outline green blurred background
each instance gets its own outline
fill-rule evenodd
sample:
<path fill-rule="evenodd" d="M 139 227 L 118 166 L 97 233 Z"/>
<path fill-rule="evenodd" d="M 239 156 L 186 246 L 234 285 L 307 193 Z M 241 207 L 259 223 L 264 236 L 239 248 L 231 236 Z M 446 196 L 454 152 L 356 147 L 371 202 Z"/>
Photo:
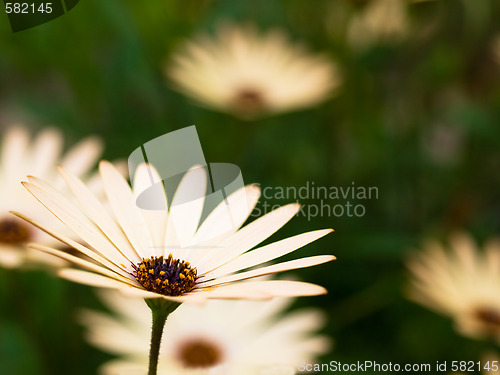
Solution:
<path fill-rule="evenodd" d="M 410 22 L 409 34 L 398 43 L 380 43 L 359 51 L 346 43 L 346 30 L 350 19 L 371 1 L 337 0 L 239 1 L 171 0 L 82 0 L 70 13 L 46 24 L 13 35 L 4 14 L 0 23 L 0 122 L 3 127 L 20 121 L 35 130 L 50 125 L 63 129 L 69 145 L 92 133 L 105 139 L 105 159 L 125 158 L 139 145 L 162 134 L 196 123 L 207 161 L 234 163 L 240 167 L 246 183 L 260 183 L 262 187 L 300 187 L 313 180 L 316 186 L 376 186 L 380 197 L 361 202 L 367 209 L 364 217 L 296 217 L 269 240 L 274 240 L 309 230 L 332 227 L 336 232 L 289 257 L 331 253 L 339 257 L 336 262 L 293 273 L 301 279 L 327 286 L 329 295 L 298 300 L 294 307 L 315 305 L 326 310 L 330 320 L 324 332 L 335 338 L 335 349 L 321 360 L 433 363 L 437 360 L 478 360 L 488 345 L 458 336 L 449 321 L 405 299 L 406 273 L 403 260 L 428 237 L 444 238 L 453 230 L 469 230 L 481 241 L 500 232 L 500 64 L 495 60 L 491 45 L 500 30 L 500 2 L 493 0 L 446 0 L 406 3 Z M 170 89 L 162 71 L 170 53 L 195 32 L 212 29 L 222 20 L 259 24 L 263 28 L 280 27 L 315 51 L 323 51 L 339 63 L 345 80 L 337 96 L 314 108 L 248 122 L 194 106 L 190 100 Z M 40 271 L 23 272 L 0 270 L 0 373 L 11 375 L 94 374 L 99 364 L 112 357 L 88 346 L 82 339 L 82 329 L 73 319 L 81 307 L 101 308 L 90 288 L 65 282 Z M 283 205 L 289 201 L 267 201 Z"/>

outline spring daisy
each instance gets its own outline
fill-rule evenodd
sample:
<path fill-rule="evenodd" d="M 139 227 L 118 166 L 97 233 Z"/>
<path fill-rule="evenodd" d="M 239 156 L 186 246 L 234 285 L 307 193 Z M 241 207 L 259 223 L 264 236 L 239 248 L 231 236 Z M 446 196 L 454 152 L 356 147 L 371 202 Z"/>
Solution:
<path fill-rule="evenodd" d="M 295 250 L 331 232 L 330 229 L 308 232 L 248 251 L 273 234 L 297 213 L 300 207 L 296 204 L 287 205 L 273 211 L 238 230 L 248 217 L 257 202 L 261 190 L 255 186 L 248 186 L 235 192 L 223 202 L 199 225 L 204 203 L 203 197 L 182 206 L 183 210 L 176 210 L 174 216 L 172 209 L 194 187 L 202 192 L 206 192 L 207 176 L 204 168 L 192 168 L 182 179 L 168 211 L 150 211 L 139 208 L 136 204 L 136 198 L 150 182 L 151 177 L 158 182 L 162 181 L 155 169 L 144 164 L 137 169 L 132 190 L 122 175 L 108 162 L 101 162 L 99 168 L 107 198 L 113 214 L 109 213 L 80 180 L 63 168 L 59 170 L 78 204 L 74 204 L 56 189 L 38 178 L 29 177 L 29 182 L 23 183 L 27 190 L 71 230 L 81 237 L 86 245 L 81 245 L 52 229 L 21 214 L 16 214 L 74 249 L 91 258 L 94 262 L 86 261 L 50 247 L 38 244 L 30 244 L 32 248 L 60 257 L 87 271 L 68 268 L 59 271 L 61 276 L 76 282 L 120 290 L 126 294 L 151 299 L 161 298 L 177 302 L 194 301 L 215 298 L 241 298 L 266 299 L 276 296 L 322 295 L 327 290 L 316 285 L 293 281 L 247 281 L 255 277 L 325 263 L 336 258 L 331 255 L 314 256 L 263 267 L 243 272 L 239 271 L 263 264 Z M 237 224 L 228 231 L 226 227 L 218 227 L 221 214 L 226 210 L 226 204 L 237 206 L 242 199 L 249 203 L 239 207 L 240 211 L 234 219 Z M 163 200 L 163 206 L 168 207 L 164 190 L 156 190 L 156 200 Z M 175 219 L 176 227 L 169 225 Z M 179 243 L 190 245 L 180 247 Z M 197 245 L 203 245 L 201 251 Z"/>
<path fill-rule="evenodd" d="M 407 263 L 412 275 L 410 293 L 412 299 L 428 307 L 454 319 L 456 329 L 463 335 L 478 339 L 492 339 L 500 343 L 500 300 L 498 296 L 500 292 L 500 243 L 492 241 L 486 244 L 484 252 L 479 252 L 474 242 L 467 234 L 457 234 L 451 237 L 450 244 L 451 251 L 445 251 L 441 245 L 435 242 L 428 243 L 424 252 L 416 255 Z"/>
<path fill-rule="evenodd" d="M 336 64 L 322 56 L 309 54 L 299 45 L 292 45 L 284 33 L 276 30 L 268 33 L 259 33 L 255 29 L 226 25 L 218 28 L 215 37 L 201 35 L 188 43 L 172 57 L 172 62 L 167 69 L 167 74 L 173 82 L 177 90 L 194 99 L 199 105 L 230 113 L 245 119 L 252 119 L 263 115 L 300 109 L 312 106 L 326 99 L 342 83 Z"/>
<path fill-rule="evenodd" d="M 149 369 L 148 375 L 156 375 L 163 327 L 168 316 L 184 301 L 198 302 L 210 299 L 267 299 L 278 296 L 301 296 L 322 294 L 327 291 L 320 286 L 302 282 L 277 280 L 251 281 L 260 276 L 321 264 L 336 259 L 330 255 L 308 257 L 266 266 L 262 264 L 289 253 L 331 232 L 329 229 L 305 233 L 250 250 L 274 233 L 298 212 L 299 205 L 291 204 L 273 211 L 239 229 L 249 216 L 260 194 L 258 187 L 250 186 L 239 189 L 224 200 L 199 224 L 203 209 L 208 176 L 203 168 L 197 166 L 186 172 L 169 206 L 160 176 L 153 167 L 143 163 L 137 168 L 132 189 L 111 163 L 101 162 L 99 167 L 103 185 L 112 215 L 78 178 L 61 167 L 60 172 L 77 202 L 74 204 L 56 189 L 43 181 L 33 177 L 23 184 L 50 212 L 83 240 L 83 245 L 18 213 L 17 215 L 93 260 L 88 261 L 44 245 L 32 243 L 31 247 L 61 258 L 85 269 L 66 268 L 59 271 L 60 276 L 79 283 L 119 290 L 127 295 L 144 298 L 153 313 Z M 140 209 L 135 201 L 152 182 L 160 189 L 152 189 L 150 198 L 158 205 L 169 209 L 155 211 Z M 229 205 L 231 210 L 233 224 L 230 228 L 220 223 Z M 194 193 L 200 198 L 186 202 L 186 197 Z"/>
<path fill-rule="evenodd" d="M 324 324 L 324 315 L 318 309 L 309 309 L 282 315 L 291 300 L 279 298 L 271 301 L 211 301 L 203 306 L 184 304 L 168 320 L 165 326 L 165 335 L 169 340 L 163 342 L 160 351 L 159 374 L 172 375 L 195 374 L 263 374 L 294 373 L 300 360 L 310 364 L 318 355 L 325 353 L 330 348 L 330 339 L 314 333 Z M 100 293 L 103 301 L 117 317 L 100 312 L 84 311 L 81 315 L 80 319 L 87 329 L 86 335 L 89 342 L 105 351 L 118 355 L 119 359 L 108 362 L 101 369 L 101 373 L 108 375 L 145 373 L 149 346 L 149 328 L 151 320 L 151 313 L 141 301 L 128 299 L 115 292 Z"/>
<path fill-rule="evenodd" d="M 350 44 L 356 49 L 362 50 L 380 43 L 392 43 L 401 41 L 408 34 L 409 24 L 405 0 L 374 0 L 369 2 L 363 11 L 353 16 L 348 26 L 347 34 L 347 38 Z"/>
<path fill-rule="evenodd" d="M 59 259 L 28 249 L 25 245 L 29 242 L 36 242 L 53 246 L 59 243 L 42 231 L 11 215 L 8 211 L 13 210 L 29 214 L 35 221 L 49 222 L 64 232 L 64 226 L 45 210 L 40 209 L 38 202 L 19 184 L 27 174 L 34 174 L 48 181 L 58 188 L 62 188 L 64 183 L 56 168 L 56 164 L 60 164 L 67 170 L 81 178 L 87 178 L 90 170 L 96 163 L 102 151 L 102 146 L 100 140 L 93 137 L 85 139 L 63 155 L 62 151 L 63 139 L 61 132 L 55 129 L 48 129 L 41 131 L 32 141 L 27 130 L 17 125 L 4 132 L 2 143 L 0 161 L 0 191 L 3 198 L 0 202 L 0 266 L 10 268 L 17 267 L 23 264 L 55 263 L 60 264 Z M 95 191 L 95 183 L 90 181 L 91 187 Z"/>

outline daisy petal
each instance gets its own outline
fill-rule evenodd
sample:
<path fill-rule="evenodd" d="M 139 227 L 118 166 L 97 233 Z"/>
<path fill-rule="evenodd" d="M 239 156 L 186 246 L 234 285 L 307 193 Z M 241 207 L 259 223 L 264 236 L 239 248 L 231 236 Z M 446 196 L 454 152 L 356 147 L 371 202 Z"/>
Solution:
<path fill-rule="evenodd" d="M 54 129 L 47 129 L 38 135 L 33 146 L 33 167 L 30 172 L 35 175 L 46 175 L 50 168 L 57 164 L 57 160 L 62 150 L 63 141 L 61 133 Z"/>
<path fill-rule="evenodd" d="M 3 246 L 0 245 L 0 266 L 7 268 L 17 268 L 23 261 L 23 254 L 17 249 L 13 249 L 9 247 Z"/>
<path fill-rule="evenodd" d="M 3 177 L 1 178 L 8 180 L 19 179 L 19 170 L 25 170 L 26 154 L 27 154 L 26 150 L 28 146 L 29 138 L 27 131 L 20 127 L 15 126 L 7 132 L 2 143 L 1 157 Z"/>
<path fill-rule="evenodd" d="M 337 259 L 333 256 L 329 255 L 321 255 L 319 256 L 315 256 L 297 259 L 265 267 L 263 267 L 253 270 L 232 275 L 200 283 L 199 286 L 203 288 L 211 286 L 215 286 L 242 280 L 285 271 L 313 266 L 328 262 Z"/>
<path fill-rule="evenodd" d="M 118 266 L 124 263 L 130 263 L 130 261 L 126 258 L 113 246 L 109 242 L 88 218 L 75 208 L 65 204 L 56 197 L 52 196 L 37 186 L 30 183 L 23 182 L 23 184 L 34 197 L 38 200 L 50 211 L 70 229 L 88 243 L 95 249 L 99 249 L 100 253 Z"/>
<path fill-rule="evenodd" d="M 197 304 L 201 304 L 205 302 L 206 298 L 200 294 L 198 296 L 197 294 L 181 296 L 176 297 L 168 296 L 152 292 L 142 289 L 131 287 L 124 287 L 119 290 L 124 296 L 138 298 L 149 299 L 158 298 L 162 298 L 170 301 L 179 303 L 188 302 Z"/>
<path fill-rule="evenodd" d="M 72 148 L 64 158 L 61 163 L 62 167 L 69 171 L 71 173 L 77 176 L 81 176 L 87 173 L 95 164 L 102 152 L 103 145 L 99 138 L 90 137 L 85 139 Z"/>
<path fill-rule="evenodd" d="M 106 236 L 121 253 L 127 258 L 135 262 L 140 262 L 141 258 L 128 241 L 128 240 L 116 223 L 110 216 L 102 204 L 98 200 L 86 187 L 78 178 L 64 170 L 63 168 L 59 168 L 59 171 L 70 189 L 78 200 L 81 206 L 82 210 L 86 215 Z"/>
<path fill-rule="evenodd" d="M 115 280 L 108 277 L 97 274 L 91 272 L 68 268 L 64 268 L 56 272 L 58 276 L 67 280 L 78 283 L 91 286 L 98 287 L 117 289 L 123 288 L 124 283 Z"/>
<path fill-rule="evenodd" d="M 255 249 L 244 254 L 211 272 L 203 274 L 207 279 L 211 279 L 243 269 L 261 264 L 277 258 L 294 251 L 334 231 L 330 229 L 319 230 L 301 234 Z"/>
<path fill-rule="evenodd" d="M 94 252 L 90 250 L 84 246 L 74 241 L 69 238 L 48 229 L 40 224 L 35 222 L 22 214 L 15 212 L 10 212 L 14 215 L 38 228 L 49 235 L 80 252 L 84 255 L 92 259 L 98 263 L 106 267 L 123 276 L 127 277 L 128 274 L 129 273 L 123 270 L 127 268 L 122 264 L 123 269 L 117 266 L 107 259 Z"/>
<path fill-rule="evenodd" d="M 326 289 L 317 285 L 303 282 L 278 280 L 272 280 L 270 281 L 259 281 L 238 283 L 221 286 L 205 292 L 207 298 L 212 299 L 237 299 L 241 298 L 250 299 L 269 299 L 275 297 L 311 296 L 319 295 L 327 293 Z"/>
<path fill-rule="evenodd" d="M 220 240 L 220 235 L 233 233 L 240 228 L 247 219 L 257 203 L 260 196 L 260 187 L 252 185 L 241 188 L 229 196 L 216 207 L 207 217 L 200 226 L 196 234 L 196 242 L 204 242 L 206 238 L 213 238 L 217 236 Z M 220 230 L 220 222 L 225 220 L 229 216 L 233 219 L 229 228 L 222 228 L 223 231 Z"/>
<path fill-rule="evenodd" d="M 191 244 L 195 235 L 203 209 L 204 200 L 207 184 L 207 175 L 204 167 L 198 166 L 193 166 L 184 176 L 179 184 L 172 201 L 168 218 L 165 242 L 166 247 L 164 255 L 168 255 L 171 247 L 185 247 Z"/>
<path fill-rule="evenodd" d="M 128 277 L 124 277 L 116 273 L 105 268 L 85 260 L 72 255 L 68 253 L 45 246 L 37 244 L 28 244 L 28 247 L 32 249 L 41 251 L 45 253 L 50 254 L 73 263 L 74 264 L 85 268 L 90 271 L 96 272 L 102 275 L 130 285 L 135 285 L 135 280 L 132 276 Z"/>
<path fill-rule="evenodd" d="M 200 272 L 213 269 L 237 257 L 266 239 L 273 234 L 289 221 L 300 209 L 300 205 L 296 204 L 290 204 L 281 207 L 255 220 L 241 229 L 232 236 L 218 245 L 218 247 L 209 251 L 206 255 L 199 260 L 197 267 Z"/>
<path fill-rule="evenodd" d="M 137 206 L 142 208 L 141 204 L 146 204 L 147 207 L 156 208 L 154 209 L 142 209 L 140 210 L 147 224 L 154 245 L 152 249 L 152 254 L 156 256 L 163 255 L 163 242 L 167 223 L 168 211 L 168 205 L 166 193 L 160 176 L 154 167 L 147 164 L 140 164 L 135 173 L 133 181 L 133 193 Z M 147 190 L 147 195 L 140 195 Z"/>
<path fill-rule="evenodd" d="M 110 162 L 102 161 L 99 166 L 106 193 L 116 218 L 126 235 L 132 245 L 141 258 L 149 257 L 153 245 L 147 229 L 147 225 L 140 213 L 139 208 L 136 206 L 132 191 L 126 181 L 118 172 Z"/>

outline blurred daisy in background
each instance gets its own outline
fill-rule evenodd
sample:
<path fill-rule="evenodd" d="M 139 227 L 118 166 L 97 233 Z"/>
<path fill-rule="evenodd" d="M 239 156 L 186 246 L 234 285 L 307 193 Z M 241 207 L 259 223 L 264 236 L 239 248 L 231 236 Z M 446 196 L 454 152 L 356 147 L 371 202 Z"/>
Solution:
<path fill-rule="evenodd" d="M 251 27 L 240 27 L 233 25 L 225 25 L 218 28 L 215 36 L 201 35 L 189 42 L 179 51 L 173 55 L 166 71 L 178 91 L 192 98 L 200 105 L 233 114 L 244 119 L 253 119 L 263 115 L 295 110 L 313 106 L 333 95 L 341 82 L 341 77 L 336 64 L 324 56 L 308 54 L 302 45 L 292 44 L 284 32 L 277 30 L 262 33 Z"/>
<path fill-rule="evenodd" d="M 348 42 L 354 49 L 361 50 L 380 44 L 392 44 L 402 41 L 408 33 L 409 29 L 409 19 L 407 13 L 406 4 L 406 0 L 372 0 L 367 4 L 363 10 L 353 16 L 350 21 L 348 26 L 347 35 Z"/>
<path fill-rule="evenodd" d="M 28 214 L 37 221 L 49 223 L 59 230 L 67 234 L 64 225 L 46 211 L 40 208 L 38 202 L 22 187 L 21 182 L 27 175 L 32 174 L 40 177 L 54 186 L 61 189 L 64 185 L 63 180 L 55 168 L 59 164 L 79 178 L 86 179 L 91 189 L 97 193 L 97 181 L 89 176 L 89 172 L 95 165 L 102 151 L 102 143 L 98 138 L 90 137 L 83 140 L 63 154 L 63 137 L 60 131 L 53 129 L 47 129 L 39 132 L 35 138 L 31 140 L 31 135 L 24 127 L 14 126 L 4 132 L 1 149 L 0 172 L 0 188 L 2 199 L 0 203 L 0 266 L 11 268 L 29 264 L 33 265 L 43 263 L 62 264 L 60 259 L 29 249 L 25 246 L 28 242 L 36 242 L 56 247 L 60 243 L 36 228 L 10 214 L 9 211 L 13 210 Z"/>
<path fill-rule="evenodd" d="M 492 240 L 485 245 L 484 253 L 479 251 L 470 236 L 463 234 L 454 234 L 450 240 L 450 251 L 445 251 L 443 247 L 436 242 L 429 242 L 422 253 L 416 255 L 407 263 L 412 275 L 409 292 L 411 299 L 433 310 L 453 318 L 457 331 L 466 336 L 477 339 L 490 339 L 500 343 L 500 243 L 496 240 Z"/>
<path fill-rule="evenodd" d="M 248 281 L 260 276 L 321 264 L 336 259 L 331 255 L 313 256 L 266 266 L 261 265 L 287 254 L 330 233 L 331 229 L 308 232 L 248 251 L 269 237 L 296 215 L 300 208 L 298 204 L 286 205 L 263 216 L 240 229 L 251 213 L 260 195 L 260 188 L 250 185 L 236 191 L 219 204 L 199 226 L 207 184 L 207 174 L 204 168 L 193 168 L 184 175 L 170 206 L 157 171 L 151 166 L 142 163 L 137 169 L 132 190 L 123 176 L 108 162 L 101 162 L 99 168 L 107 198 L 114 215 L 110 214 L 80 180 L 64 169 L 59 169 L 74 197 L 74 204 L 52 186 L 38 179 L 30 178 L 24 185 L 49 211 L 84 241 L 84 246 L 71 240 L 42 222 L 36 222 L 21 215 L 25 219 L 94 261 L 90 262 L 44 245 L 32 244 L 33 248 L 62 258 L 88 271 L 71 268 L 60 270 L 59 275 L 73 281 L 100 287 L 118 289 L 127 294 L 147 299 L 160 299 L 181 303 L 185 301 L 199 302 L 209 298 L 267 299 L 277 296 L 301 296 L 325 294 L 326 290 L 320 286 L 303 282 L 279 280 Z M 162 187 L 153 192 L 152 199 L 166 209 L 155 211 L 141 209 L 136 204 L 136 199 L 152 181 Z M 233 227 L 221 226 L 221 217 L 228 209 L 227 205 L 231 206 Z M 184 204 L 178 204 L 195 190 L 200 198 Z"/>
<path fill-rule="evenodd" d="M 320 310 L 311 308 L 284 314 L 285 309 L 291 304 L 291 299 L 278 298 L 271 301 L 211 301 L 202 306 L 184 304 L 179 308 L 177 313 L 170 316 L 165 326 L 165 339 L 161 344 L 158 374 L 172 375 L 193 374 L 236 374 L 240 375 L 279 374 L 294 374 L 300 360 L 309 363 L 319 355 L 326 353 L 331 345 L 330 339 L 315 332 L 324 326 L 325 315 Z M 131 300 L 112 290 L 100 294 L 102 300 L 116 316 L 94 311 L 83 311 L 80 318 L 87 330 L 86 337 L 90 343 L 107 352 L 121 357 L 104 364 L 101 368 L 102 374 L 132 374 L 145 373 L 149 349 L 149 340 L 151 320 L 151 313 L 144 303 L 136 299 Z"/>
<path fill-rule="evenodd" d="M 491 43 L 491 55 L 496 64 L 500 65 L 500 34 L 496 34 L 498 35 L 495 35 L 492 42 Z"/>

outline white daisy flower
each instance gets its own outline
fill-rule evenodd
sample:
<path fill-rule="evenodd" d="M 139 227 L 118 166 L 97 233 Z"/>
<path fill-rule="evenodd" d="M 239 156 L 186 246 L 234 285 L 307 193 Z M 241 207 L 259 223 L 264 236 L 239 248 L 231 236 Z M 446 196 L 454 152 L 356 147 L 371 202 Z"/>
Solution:
<path fill-rule="evenodd" d="M 463 335 L 478 339 L 493 339 L 500 343 L 500 300 L 498 296 L 500 292 L 500 242 L 492 241 L 486 244 L 484 252 L 479 252 L 474 242 L 467 234 L 457 234 L 451 237 L 450 244 L 451 251 L 445 251 L 441 245 L 435 242 L 431 242 L 426 245 L 425 252 L 416 255 L 407 263 L 412 275 L 410 293 L 412 299 L 436 311 L 453 318 L 457 329 Z"/>
<path fill-rule="evenodd" d="M 407 36 L 409 29 L 409 20 L 406 7 L 407 5 L 405 0 L 371 0 L 365 9 L 352 17 L 348 26 L 347 35 L 348 43 L 356 49 L 362 50 L 377 44 L 393 43 L 401 41 Z"/>
<path fill-rule="evenodd" d="M 171 79 L 178 91 L 194 99 L 199 105 L 233 114 L 245 119 L 252 119 L 262 115 L 301 109 L 315 105 L 332 95 L 333 91 L 339 87 L 341 78 L 336 65 L 328 59 L 319 55 L 310 55 L 299 45 L 291 44 L 284 32 L 276 30 L 266 33 L 259 33 L 255 29 L 225 25 L 218 28 L 215 36 L 201 35 L 188 43 L 172 57 L 173 62 L 167 67 L 167 74 Z"/>
<path fill-rule="evenodd" d="M 203 198 L 181 205 L 182 209 L 172 209 L 181 206 L 176 203 L 185 199 L 186 193 L 197 189 L 204 198 L 208 177 L 204 168 L 194 168 L 185 174 L 169 207 L 164 189 L 154 190 L 160 206 L 171 209 L 158 211 L 143 210 L 136 205 L 136 198 L 152 180 L 162 182 L 155 168 L 142 164 L 136 171 L 133 189 L 109 162 L 101 162 L 99 168 L 107 198 L 114 215 L 111 215 L 80 180 L 63 168 L 59 170 L 78 204 L 74 204 L 53 187 L 39 179 L 31 177 L 24 185 L 48 210 L 83 240 L 85 245 L 80 244 L 51 228 L 20 214 L 16 214 L 94 261 L 90 262 L 45 245 L 31 244 L 32 248 L 57 256 L 87 270 L 66 268 L 59 271 L 60 276 L 77 282 L 101 287 L 119 289 L 125 294 L 150 299 L 163 299 L 179 303 L 186 301 L 199 301 L 216 298 L 268 299 L 277 296 L 296 296 L 315 295 L 327 293 L 323 287 L 303 282 L 274 280 L 254 281 L 250 279 L 269 274 L 321 264 L 336 259 L 331 255 L 313 256 L 266 266 L 262 264 L 287 254 L 331 232 L 330 229 L 308 232 L 249 251 L 273 234 L 299 211 L 299 204 L 290 204 L 269 213 L 238 230 L 248 218 L 260 195 L 259 187 L 248 186 L 238 190 L 224 201 L 199 225 L 204 203 Z M 231 205 L 235 225 L 231 229 L 220 225 L 220 218 L 227 210 L 226 204 Z M 261 266 L 252 270 L 245 270 L 256 266 Z M 248 204 L 239 204 L 244 199 Z M 190 244 L 182 247 L 177 244 Z"/>
<path fill-rule="evenodd" d="M 277 298 L 271 301 L 211 301 L 203 306 L 184 304 L 167 321 L 164 332 L 168 339 L 163 341 L 161 345 L 158 373 L 168 375 L 209 374 L 237 374 L 241 375 L 278 374 L 294 374 L 300 360 L 310 364 L 318 355 L 324 354 L 330 347 L 330 340 L 326 337 L 314 333 L 324 325 L 324 315 L 319 309 L 308 309 L 283 315 L 284 311 L 290 303 L 290 299 Z M 84 311 L 80 319 L 87 328 L 86 336 L 89 342 L 103 350 L 117 355 L 121 358 L 104 364 L 100 372 L 107 375 L 126 374 L 145 374 L 149 345 L 149 329 L 151 322 L 151 313 L 144 303 L 136 299 L 132 301 L 115 292 L 101 293 L 102 300 L 117 316 L 111 316 L 102 312 Z"/>
<path fill-rule="evenodd" d="M 19 184 L 29 173 L 39 176 L 59 188 L 64 187 L 64 181 L 57 172 L 56 165 L 60 164 L 67 170 L 81 178 L 88 178 L 91 168 L 95 166 L 102 150 L 102 145 L 100 140 L 94 137 L 86 138 L 63 155 L 63 138 L 61 132 L 55 129 L 48 129 L 41 131 L 32 141 L 27 130 L 19 126 L 15 126 L 4 132 L 2 143 L 0 161 L 0 193 L 3 198 L 0 202 L 0 266 L 10 268 L 17 267 L 21 265 L 47 263 L 54 265 L 61 264 L 60 259 L 28 249 L 25 245 L 33 241 L 47 245 L 55 246 L 59 243 L 50 236 L 10 214 L 9 211 L 13 210 L 23 213 L 27 213 L 36 221 L 46 222 L 64 231 L 64 226 L 45 210 L 40 208 L 38 202 Z M 96 183 L 89 179 L 91 186 L 95 191 Z"/>

